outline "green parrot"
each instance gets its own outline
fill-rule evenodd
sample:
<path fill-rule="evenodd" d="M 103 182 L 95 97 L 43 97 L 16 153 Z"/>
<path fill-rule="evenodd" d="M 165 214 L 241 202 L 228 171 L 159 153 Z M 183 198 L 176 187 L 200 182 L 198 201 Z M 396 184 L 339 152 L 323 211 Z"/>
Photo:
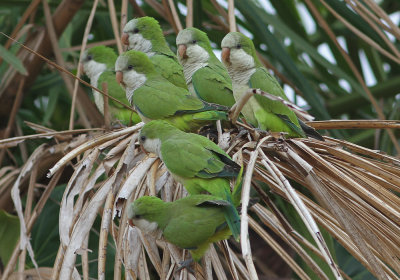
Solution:
<path fill-rule="evenodd" d="M 216 120 L 227 120 L 229 108 L 224 106 L 205 102 L 193 96 L 185 89 L 176 86 L 164 78 L 156 71 L 154 66 L 143 52 L 131 50 L 119 56 L 115 63 L 116 75 L 117 81 L 122 84 L 126 91 L 126 95 L 129 102 L 134 105 L 144 123 L 154 119 L 164 119 L 184 131 L 196 131 L 203 126 L 210 124 Z"/>
<path fill-rule="evenodd" d="M 226 66 L 233 82 L 233 90 L 236 101 L 250 88 L 256 88 L 282 98 L 288 100 L 283 90 L 277 81 L 261 63 L 257 56 L 253 42 L 244 35 L 238 32 L 231 32 L 226 35 L 221 42 L 222 52 L 222 61 Z M 247 122 L 258 128 L 275 132 L 287 132 L 289 137 L 302 137 L 309 136 L 324 141 L 323 137 L 312 128 L 308 126 L 299 120 L 293 111 L 279 101 L 275 101 L 260 95 L 254 95 L 243 108 L 242 112 Z"/>
<path fill-rule="evenodd" d="M 190 92 L 201 99 L 211 103 L 219 104 L 231 107 L 235 102 L 232 90 L 232 82 L 227 70 L 214 54 L 212 50 L 210 42 L 206 34 L 198 29 L 194 28 L 188 28 L 179 32 L 176 41 L 178 48 L 178 60 L 182 65 L 185 78 Z"/>
<path fill-rule="evenodd" d="M 123 34 L 121 39 L 122 43 L 128 46 L 128 50 L 135 50 L 143 52 L 148 56 L 155 67 L 156 71 L 162 75 L 166 79 L 175 85 L 182 88 L 187 89 L 187 87 L 183 73 L 182 67 L 178 62 L 176 55 L 172 52 L 168 46 L 158 22 L 153 17 L 143 17 L 139 18 L 133 19 L 126 24 L 123 30 Z"/>
<path fill-rule="evenodd" d="M 158 155 L 174 178 L 183 184 L 189 194 L 193 195 L 207 192 L 230 203 L 230 207 L 225 207 L 225 214 L 228 225 L 236 240 L 240 233 L 240 219 L 236 207 L 240 205 L 241 189 L 241 167 L 237 164 L 217 145 L 206 137 L 196 134 L 183 132 L 170 124 L 162 120 L 156 120 L 148 123 L 143 127 L 140 133 L 139 138 L 140 143 L 146 151 L 154 153 Z M 230 180 L 238 178 L 233 192 L 230 187 Z"/>
<path fill-rule="evenodd" d="M 227 202 L 213 196 L 207 195 L 190 195 L 190 196 L 171 202 L 165 202 L 158 198 L 153 196 L 145 196 L 141 197 L 128 206 L 127 211 L 130 225 L 136 226 L 143 232 L 149 234 L 155 233 L 157 230 L 161 230 L 165 239 L 169 242 L 181 248 L 190 250 L 191 254 L 193 260 L 199 262 L 211 244 L 215 242 L 230 238 L 231 233 L 225 222 L 224 213 L 224 208 Z"/>
<path fill-rule="evenodd" d="M 113 69 L 117 56 L 112 48 L 101 46 L 96 46 L 85 51 L 82 62 L 83 72 L 89 77 L 91 85 L 102 90 L 102 83 L 106 82 L 108 87 L 108 94 L 129 106 L 130 106 L 126 97 L 125 92 L 115 80 L 115 73 Z M 136 113 L 109 99 L 109 108 L 111 116 L 111 120 L 114 121 L 118 120 L 125 125 L 134 124 L 140 122 L 140 118 Z M 104 102 L 103 95 L 93 89 L 93 94 L 95 103 L 100 112 L 104 115 Z"/>

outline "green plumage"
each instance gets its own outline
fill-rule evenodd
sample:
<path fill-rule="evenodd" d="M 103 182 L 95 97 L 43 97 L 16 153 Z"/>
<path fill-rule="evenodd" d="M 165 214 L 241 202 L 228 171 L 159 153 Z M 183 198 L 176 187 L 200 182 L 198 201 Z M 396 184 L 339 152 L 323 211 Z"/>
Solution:
<path fill-rule="evenodd" d="M 226 208 L 226 216 L 228 224 L 236 239 L 240 233 L 239 222 L 239 217 L 235 207 L 239 205 L 240 201 L 240 192 L 234 192 L 237 196 L 233 197 L 230 185 L 230 180 L 237 178 L 240 171 L 240 166 L 233 161 L 221 148 L 207 138 L 197 134 L 183 132 L 163 121 L 153 121 L 146 124 L 142 129 L 140 134 L 140 138 L 145 149 L 151 152 L 158 154 L 174 177 L 184 185 L 189 194 L 200 194 L 206 192 L 230 202 L 231 206 Z M 156 148 L 150 145 L 152 139 L 159 139 L 160 143 L 160 147 Z"/>
<path fill-rule="evenodd" d="M 230 238 L 231 232 L 225 223 L 224 212 L 224 206 L 225 202 L 216 197 L 208 195 L 192 195 L 172 202 L 165 202 L 156 197 L 145 196 L 138 199 L 131 204 L 128 209 L 128 217 L 135 224 L 135 219 L 143 219 L 152 222 L 156 222 L 159 229 L 161 229 L 166 240 L 182 248 L 189 249 L 194 260 L 199 262 L 211 243 Z"/>
<path fill-rule="evenodd" d="M 145 52 L 149 56 L 151 61 L 155 67 L 156 71 L 162 75 L 166 79 L 176 86 L 187 89 L 186 83 L 181 65 L 178 62 L 176 55 L 170 50 L 164 37 L 159 23 L 153 17 L 142 17 L 129 21 L 124 28 L 124 33 L 129 34 L 129 43 L 128 50 L 136 50 Z M 147 48 L 143 46 L 144 39 L 150 41 L 151 45 Z"/>
<path fill-rule="evenodd" d="M 103 90 L 102 83 L 107 83 L 108 94 L 117 99 L 126 105 L 130 106 L 123 89 L 115 80 L 115 73 L 113 70 L 117 56 L 112 48 L 101 46 L 97 46 L 91 48 L 86 51 L 83 60 L 83 65 L 90 63 L 97 62 L 105 65 L 105 70 L 99 75 L 96 82 L 96 75 L 91 75 L 91 85 Z M 134 124 L 140 122 L 140 118 L 137 114 L 109 98 L 109 110 L 111 117 L 111 121 L 115 122 L 118 120 L 125 125 Z M 103 115 L 104 113 L 104 99 L 102 94 L 94 90 L 93 91 L 96 106 Z"/>
<path fill-rule="evenodd" d="M 222 48 L 228 48 L 230 51 L 230 61 L 223 61 L 227 67 L 233 82 L 234 96 L 237 101 L 249 88 L 257 88 L 276 96 L 283 98 L 284 100 L 288 100 L 283 90 L 275 79 L 262 65 L 257 56 L 253 42 L 248 38 L 242 34 L 237 32 L 230 32 L 223 40 L 221 44 Z M 256 95 L 247 102 L 242 111 L 245 118 L 252 125 L 263 130 L 274 132 L 286 132 L 289 137 L 305 137 L 305 134 L 301 127 L 297 117 L 287 106 L 278 101 L 274 101 L 266 97 Z"/>
<path fill-rule="evenodd" d="M 177 87 L 165 79 L 158 73 L 156 72 L 154 67 L 150 62 L 148 57 L 143 53 L 132 50 L 125 53 L 118 58 L 116 64 L 116 70 L 123 73 L 126 90 L 126 94 L 131 97 L 129 98 L 145 122 L 155 119 L 164 119 L 179 128 L 186 131 L 195 131 L 201 127 L 211 123 L 216 120 L 227 120 L 227 112 L 229 108 L 213 104 L 206 103 L 195 97 L 191 96 L 187 90 Z M 138 78 L 128 78 L 134 72 L 140 75 L 145 75 L 145 81 L 139 86 L 135 88 L 130 84 L 135 82 Z"/>
<path fill-rule="evenodd" d="M 101 83 L 106 82 L 109 95 L 110 95 L 124 103 L 126 105 L 131 106 L 126 98 L 124 89 L 115 81 L 115 71 L 104 71 L 99 78 L 98 83 L 100 89 L 104 90 Z M 140 122 L 141 120 L 137 113 L 130 110 L 124 107 L 118 103 L 113 100 L 109 99 L 109 109 L 111 117 L 111 120 L 119 120 L 125 125 L 135 124 Z M 100 95 L 102 94 L 95 92 Z M 100 111 L 103 112 L 103 110 Z"/>
<path fill-rule="evenodd" d="M 207 61 L 203 61 L 198 49 L 186 53 L 187 58 L 180 57 L 179 59 L 185 70 L 186 79 L 189 83 L 188 84 L 189 91 L 197 96 L 201 99 L 207 102 L 219 104 L 231 107 L 235 102 L 232 90 L 232 82 L 226 69 L 222 63 L 218 60 L 213 51 L 209 40 L 206 34 L 198 29 L 194 28 L 188 28 L 181 31 L 180 32 L 177 37 L 177 45 L 185 45 L 188 49 L 192 46 L 197 45 L 203 49 L 208 55 Z M 186 73 L 192 73 L 186 69 L 188 69 L 192 67 L 201 67 L 190 76 Z M 195 59 L 197 55 L 200 59 Z"/>

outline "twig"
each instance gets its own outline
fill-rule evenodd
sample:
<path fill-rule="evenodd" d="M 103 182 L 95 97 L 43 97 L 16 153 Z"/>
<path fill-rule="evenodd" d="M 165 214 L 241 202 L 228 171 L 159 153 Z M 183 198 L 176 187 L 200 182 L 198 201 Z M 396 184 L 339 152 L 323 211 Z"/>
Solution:
<path fill-rule="evenodd" d="M 400 28 L 394 24 L 392 20 L 390 18 L 385 11 L 381 10 L 383 9 L 373 1 L 369 0 L 365 0 L 365 3 L 381 17 L 392 29 L 392 33 L 399 41 L 400 39 Z M 359 5 L 362 6 L 362 4 Z"/>
<path fill-rule="evenodd" d="M 51 177 L 56 171 L 78 155 L 85 151 L 94 147 L 102 143 L 104 143 L 110 140 L 133 132 L 138 130 L 144 125 L 143 122 L 138 123 L 134 126 L 123 129 L 119 131 L 113 132 L 106 134 L 87 142 L 83 145 L 81 145 L 70 152 L 61 159 L 50 169 L 48 174 L 46 176 Z"/>
<path fill-rule="evenodd" d="M 15 27 L 10 36 L 10 37 L 14 38 L 22 27 L 23 27 L 26 21 L 36 9 L 40 3 L 42 1 L 40 0 L 33 0 L 25 11 L 21 18 L 19 19 L 18 23 Z M 7 49 L 11 46 L 12 42 L 11 38 L 10 40 L 9 38 L 4 46 L 5 49 Z M 0 57 L 0 65 L 2 61 L 2 57 Z"/>
<path fill-rule="evenodd" d="M 169 4 L 169 8 L 170 7 L 174 22 L 175 22 L 178 32 L 182 30 L 183 28 L 181 23 L 173 0 L 168 0 Z"/>
<path fill-rule="evenodd" d="M 380 120 L 385 120 L 385 116 L 381 108 L 365 83 L 362 76 L 359 72 L 357 68 L 354 64 L 352 60 L 346 52 L 340 45 L 337 40 L 335 35 L 332 30 L 327 23 L 323 18 L 311 0 L 305 0 L 306 4 L 309 6 L 312 13 L 316 18 L 321 26 L 326 32 L 342 55 L 351 69 L 367 95 L 372 105 L 376 111 Z M 322 4 L 336 17 L 360 37 L 363 37 L 364 34 L 358 31 L 358 29 L 354 30 L 350 24 L 333 10 L 324 0 L 321 0 Z M 400 154 L 400 146 L 392 130 L 386 129 L 387 132 L 398 154 Z M 369 42 L 372 46 L 377 43 L 368 38 L 367 38 Z M 400 63 L 400 59 L 393 59 L 399 63 Z"/>
<path fill-rule="evenodd" d="M 389 128 L 400 129 L 400 121 L 394 120 L 331 120 L 327 121 L 314 121 L 306 122 L 306 124 L 316 129 L 382 129 Z"/>
<path fill-rule="evenodd" d="M 110 190 L 107 196 L 103 212 L 99 242 L 98 265 L 98 280 L 104 280 L 105 278 L 106 257 L 107 249 L 107 242 L 109 230 L 112 219 L 112 210 L 114 202 L 114 197 L 113 192 L 114 191 Z"/>
<path fill-rule="evenodd" d="M 268 138 L 264 137 L 258 144 L 256 149 L 252 153 L 251 151 L 250 159 L 247 165 L 246 172 L 244 176 L 243 183 L 241 200 L 242 202 L 241 225 L 241 231 L 240 238 L 243 258 L 245 259 L 246 265 L 251 279 L 258 279 L 257 273 L 253 262 L 252 257 L 248 234 L 248 227 L 249 219 L 247 214 L 247 210 L 249 202 L 250 194 L 251 180 L 255 165 L 259 152 L 258 147 Z"/>
<path fill-rule="evenodd" d="M 136 13 L 141 17 L 147 16 L 146 15 L 139 5 L 137 4 L 136 0 L 129 0 L 129 1 L 133 7 L 134 12 L 138 12 Z"/>
<path fill-rule="evenodd" d="M 123 50 L 118 27 L 118 24 L 114 2 L 113 0 L 108 0 L 108 4 L 110 15 L 111 22 L 114 35 L 116 41 L 119 54 L 122 54 Z"/>
<path fill-rule="evenodd" d="M 193 27 L 193 0 L 187 0 L 186 3 L 187 10 L 186 21 L 186 28 Z M 196 11 L 199 12 L 201 11 Z"/>
<path fill-rule="evenodd" d="M 398 58 L 394 56 L 390 53 L 384 49 L 378 44 L 370 38 L 355 27 L 344 18 L 340 15 L 330 6 L 324 1 L 326 0 L 320 0 L 320 1 L 328 10 L 333 15 L 338 19 L 348 28 L 353 32 L 360 38 L 373 47 L 385 56 L 394 61 L 400 64 L 400 58 Z"/>
<path fill-rule="evenodd" d="M 266 156 L 262 150 L 258 151 L 262 157 L 262 162 L 264 166 L 274 178 L 275 180 L 281 187 L 284 190 L 287 197 L 298 213 L 302 219 L 308 230 L 317 244 L 319 249 L 334 275 L 336 279 L 342 279 L 339 270 L 334 261 L 323 238 L 315 221 L 312 217 L 311 214 L 303 202 L 296 193 L 293 188 L 288 181 L 270 159 Z"/>
<path fill-rule="evenodd" d="M 105 126 L 106 130 L 110 131 L 110 112 L 109 108 L 108 91 L 108 84 L 105 82 L 103 82 L 101 86 L 102 86 L 102 90 L 108 95 L 103 96 L 103 106 L 104 118 Z"/>
<path fill-rule="evenodd" d="M 49 6 L 47 0 L 42 0 L 45 16 L 46 28 L 47 28 L 50 40 L 57 62 L 62 68 L 66 68 L 65 63 L 58 45 L 58 42 L 56 32 L 53 23 Z M 77 108 L 83 124 L 86 128 L 90 128 L 91 125 L 83 109 L 82 104 L 77 103 Z M 67 88 L 69 93 L 73 96 L 73 88 L 71 80 L 69 80 L 67 76 L 62 71 L 61 75 Z"/>
<path fill-rule="evenodd" d="M 231 108 L 229 113 L 229 117 L 232 123 L 235 124 L 236 124 L 237 119 L 241 111 L 248 101 L 255 93 L 256 90 L 252 89 L 250 89 L 246 91 L 240 98 Z"/>
<path fill-rule="evenodd" d="M 86 48 L 87 41 L 89 33 L 90 32 L 94 17 L 97 8 L 98 2 L 98 0 L 95 0 L 92 7 L 90 14 L 87 21 L 82 41 L 82 44 L 80 48 L 80 53 L 76 76 L 79 78 L 81 75 L 81 68 L 84 51 Z M 72 97 L 71 111 L 70 114 L 69 129 L 72 130 L 74 126 L 74 116 L 76 100 L 77 92 L 78 90 L 79 80 L 76 79 L 74 83 L 74 87 Z"/>
<path fill-rule="evenodd" d="M 228 8 L 229 22 L 229 26 L 230 32 L 235 32 L 237 31 L 236 24 L 235 11 L 234 0 L 228 0 Z"/>
<path fill-rule="evenodd" d="M 25 78 L 22 78 L 17 91 L 16 97 L 14 101 L 13 107 L 11 112 L 10 117 L 8 120 L 7 126 L 3 134 L 3 138 L 8 138 L 12 130 L 12 126 L 13 126 L 18 109 L 19 108 L 22 101 L 23 95 L 23 89 L 25 82 Z M 0 150 L 0 166 L 2 165 L 3 157 L 4 157 L 5 149 Z"/>
<path fill-rule="evenodd" d="M 54 177 L 50 181 L 47 187 L 43 193 L 39 201 L 36 205 L 29 220 L 26 227 L 27 233 L 30 233 L 34 224 L 39 216 L 52 191 L 57 184 L 62 174 L 62 169 L 60 172 L 56 173 Z M 20 244 L 21 240 L 19 240 L 15 247 L 13 252 L 8 262 L 6 267 L 4 268 L 1 280 L 7 280 L 15 265 L 19 255 L 21 252 L 20 248 Z"/>
<path fill-rule="evenodd" d="M 58 65 L 52 61 L 48 59 L 16 40 L 10 37 L 6 34 L 2 32 L 0 32 L 0 33 L 8 38 L 21 45 L 23 48 L 36 55 L 52 66 L 54 67 L 61 72 L 67 74 L 75 79 L 77 79 L 83 84 L 100 93 L 104 96 L 106 95 L 104 92 L 99 89 L 95 87 L 94 87 L 85 81 L 75 76 L 75 75 L 68 71 L 64 68 Z M 125 108 L 130 110 L 134 112 L 135 110 L 131 107 L 125 104 L 112 96 L 108 95 L 107 95 L 109 99 L 111 99 Z"/>
<path fill-rule="evenodd" d="M 400 60 L 400 53 L 397 48 L 388 38 L 379 27 L 376 26 L 368 16 L 364 14 L 361 7 L 368 11 L 368 9 L 362 4 L 358 3 L 358 5 L 353 4 L 353 2 L 348 0 L 346 0 L 347 4 L 351 6 L 370 26 L 381 38 L 392 51 Z"/>
<path fill-rule="evenodd" d="M 127 22 L 127 18 L 128 18 L 127 14 L 128 8 L 128 0 L 122 0 L 121 9 L 120 29 L 120 34 L 124 33 L 123 32 L 123 29 L 125 25 Z"/>

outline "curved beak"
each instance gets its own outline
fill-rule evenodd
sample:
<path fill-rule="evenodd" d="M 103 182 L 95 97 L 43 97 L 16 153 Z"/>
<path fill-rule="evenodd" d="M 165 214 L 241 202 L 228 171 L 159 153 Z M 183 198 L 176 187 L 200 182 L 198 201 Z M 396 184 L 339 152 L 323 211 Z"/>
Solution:
<path fill-rule="evenodd" d="M 222 49 L 221 58 L 224 63 L 230 64 L 230 48 L 225 47 L 223 48 Z"/>
<path fill-rule="evenodd" d="M 140 147 L 142 151 L 143 152 L 147 155 L 150 153 L 148 152 L 147 152 L 142 144 L 140 144 Z"/>
<path fill-rule="evenodd" d="M 123 33 L 122 38 L 121 36 L 121 41 L 123 45 L 129 45 L 129 35 L 127 33 Z"/>
<path fill-rule="evenodd" d="M 131 227 L 135 227 L 134 226 L 132 219 L 128 219 L 128 222 Z"/>
<path fill-rule="evenodd" d="M 118 84 L 121 84 L 123 81 L 123 75 L 122 71 L 116 71 L 116 80 Z"/>
<path fill-rule="evenodd" d="M 177 51 L 180 58 L 185 58 L 183 59 L 187 58 L 186 51 L 187 48 L 186 45 L 182 44 L 178 46 L 178 51 Z"/>

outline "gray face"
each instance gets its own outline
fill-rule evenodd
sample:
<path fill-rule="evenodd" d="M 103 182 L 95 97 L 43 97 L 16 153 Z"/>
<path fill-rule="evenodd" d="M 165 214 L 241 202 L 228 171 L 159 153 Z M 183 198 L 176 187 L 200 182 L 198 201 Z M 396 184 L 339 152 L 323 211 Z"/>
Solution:
<path fill-rule="evenodd" d="M 142 34 L 140 34 L 140 30 L 136 27 L 138 20 L 137 19 L 133 19 L 126 24 L 123 30 L 124 33 L 128 34 L 128 50 L 135 50 L 140 51 L 145 53 L 149 56 L 153 55 L 152 50 L 152 45 L 151 41 L 145 38 L 144 38 Z"/>
<path fill-rule="evenodd" d="M 183 44 L 187 45 L 189 44 L 193 44 L 193 40 L 192 33 L 190 30 L 181 30 L 176 38 L 176 44 L 178 45 Z"/>

